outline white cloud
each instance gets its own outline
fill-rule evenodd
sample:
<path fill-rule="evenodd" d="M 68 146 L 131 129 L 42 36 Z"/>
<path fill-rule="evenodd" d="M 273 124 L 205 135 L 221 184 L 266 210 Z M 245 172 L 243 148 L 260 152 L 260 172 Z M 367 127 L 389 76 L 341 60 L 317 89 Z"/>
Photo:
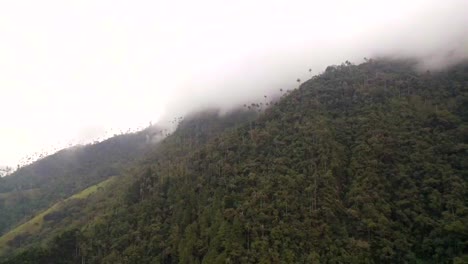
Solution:
<path fill-rule="evenodd" d="M 329 64 L 338 63 L 348 59 L 357 62 L 363 57 L 378 54 L 396 53 L 405 55 L 432 56 L 431 63 L 440 63 L 437 55 L 456 50 L 455 57 L 467 57 L 467 17 L 468 3 L 462 0 L 440 1 L 258 1 L 111 1 L 17 0 L 0 2 L 0 164 L 14 165 L 21 157 L 51 146 L 65 146 L 67 142 L 90 140 L 106 131 L 146 126 L 151 121 L 180 114 L 206 104 L 216 104 L 228 107 L 253 97 L 259 98 L 265 93 L 294 86 L 296 77 L 306 78 L 310 66 L 316 73 Z"/>

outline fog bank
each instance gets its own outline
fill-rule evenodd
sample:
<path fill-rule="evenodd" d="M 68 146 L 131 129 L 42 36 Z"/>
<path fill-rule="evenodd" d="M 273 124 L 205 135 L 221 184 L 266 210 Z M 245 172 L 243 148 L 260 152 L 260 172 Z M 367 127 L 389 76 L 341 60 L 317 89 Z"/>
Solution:
<path fill-rule="evenodd" d="M 439 69 L 468 58 L 468 2 L 463 0 L 371 1 L 187 1 L 97 1 L 19 0 L 0 2 L 0 119 L 0 165 L 15 166 L 21 158 L 29 154 L 96 140 L 118 133 L 145 127 L 150 123 L 171 119 L 204 107 L 218 107 L 229 109 L 242 103 L 254 101 L 283 89 L 297 87 L 296 78 L 305 79 L 324 70 L 326 66 L 347 61 L 361 63 L 364 57 L 388 56 L 420 58 L 420 69 Z"/>

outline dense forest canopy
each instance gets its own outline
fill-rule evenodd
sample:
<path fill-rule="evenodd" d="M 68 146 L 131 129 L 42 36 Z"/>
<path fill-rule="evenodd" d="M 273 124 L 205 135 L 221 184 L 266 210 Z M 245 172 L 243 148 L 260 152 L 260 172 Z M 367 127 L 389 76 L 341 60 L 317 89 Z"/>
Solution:
<path fill-rule="evenodd" d="M 257 113 L 261 102 L 245 105 L 245 109 L 223 116 L 211 111 L 182 120 L 176 131 L 158 144 L 151 145 L 143 152 L 136 151 L 138 143 L 129 144 L 127 148 L 119 145 L 104 154 L 88 157 L 93 163 L 84 160 L 71 164 L 60 161 L 54 164 L 60 168 L 47 190 L 53 197 L 38 205 L 26 202 L 30 216 L 61 198 L 70 196 L 112 176 L 116 176 L 84 198 L 80 194 L 55 207 L 42 217 L 43 223 L 31 233 L 20 233 L 8 241 L 5 237 L 22 215 L 2 218 L 5 248 L 1 263 L 466 263 L 468 246 L 468 63 L 460 64 L 440 72 L 419 72 L 414 69 L 415 62 L 410 60 L 375 59 L 356 66 L 349 62 L 327 68 L 325 72 L 306 81 L 293 91 L 282 91 L 282 97 Z M 13 175 L 0 181 L 0 216 L 5 214 L 11 192 L 34 193 L 42 185 L 29 180 L 39 176 Z M 108 154 L 117 152 L 125 155 L 109 160 Z M 96 173 L 98 169 L 105 171 L 115 169 L 112 173 Z M 38 170 L 43 166 L 38 163 L 30 166 Z"/>

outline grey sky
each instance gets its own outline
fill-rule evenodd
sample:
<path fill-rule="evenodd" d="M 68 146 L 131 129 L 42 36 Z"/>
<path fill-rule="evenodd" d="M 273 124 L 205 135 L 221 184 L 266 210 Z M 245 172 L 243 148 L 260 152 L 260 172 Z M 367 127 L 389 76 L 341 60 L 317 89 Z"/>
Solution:
<path fill-rule="evenodd" d="M 281 88 L 294 88 L 296 78 L 306 79 L 309 67 L 316 73 L 321 71 L 328 65 L 350 60 L 358 64 L 365 57 L 391 54 L 424 57 L 424 66 L 441 65 L 448 56 L 452 61 L 467 58 L 468 52 L 468 0 L 421 1 L 265 1 L 203 1 L 117 1 L 16 0 L 0 2 L 0 165 L 15 165 L 23 157 L 37 151 L 66 146 L 70 142 L 87 142 L 103 136 L 105 131 L 117 131 L 140 127 L 208 105 L 219 105 L 226 108 L 273 93 Z"/>

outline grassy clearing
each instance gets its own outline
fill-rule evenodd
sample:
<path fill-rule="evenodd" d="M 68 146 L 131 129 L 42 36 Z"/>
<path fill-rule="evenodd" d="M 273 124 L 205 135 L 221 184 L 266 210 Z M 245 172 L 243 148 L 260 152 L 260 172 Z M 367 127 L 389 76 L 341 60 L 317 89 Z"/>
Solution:
<path fill-rule="evenodd" d="M 94 193 L 100 189 L 100 188 L 104 188 L 110 184 L 111 182 L 115 180 L 115 177 L 111 177 L 111 178 L 92 186 L 70 197 L 65 200 L 66 201 L 70 199 L 82 199 L 86 198 L 90 195 Z"/>
<path fill-rule="evenodd" d="M 75 194 L 68 198 L 62 201 L 58 202 L 46 210 L 41 212 L 34 217 L 28 221 L 22 224 L 11 230 L 7 233 L 0 237 L 0 253 L 1 253 L 9 248 L 8 242 L 12 240 L 19 235 L 28 235 L 34 234 L 40 231 L 42 227 L 43 223 L 43 217 L 48 214 L 57 211 L 66 206 L 67 206 L 67 202 L 73 199 L 85 199 L 102 188 L 104 188 L 114 181 L 116 177 L 112 177 L 108 179 L 95 185 L 91 186 L 84 190 L 80 192 Z"/>

